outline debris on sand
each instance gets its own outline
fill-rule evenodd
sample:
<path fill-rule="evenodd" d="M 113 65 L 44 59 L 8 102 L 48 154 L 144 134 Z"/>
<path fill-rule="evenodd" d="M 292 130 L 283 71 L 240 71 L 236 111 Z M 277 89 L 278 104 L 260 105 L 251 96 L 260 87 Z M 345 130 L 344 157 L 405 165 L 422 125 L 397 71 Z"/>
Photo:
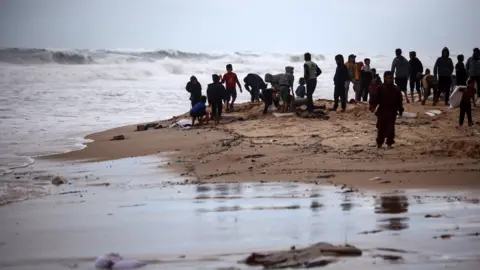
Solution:
<path fill-rule="evenodd" d="M 291 267 L 300 268 L 308 268 L 324 266 L 336 261 L 336 260 L 329 258 L 324 258 L 327 256 L 361 256 L 363 251 L 353 246 L 348 245 L 342 246 L 337 246 L 327 243 L 323 243 L 321 242 L 302 249 L 291 248 L 289 251 L 281 251 L 269 253 L 253 253 L 242 262 L 250 266 L 262 266 L 268 269 L 273 268 L 287 268 Z"/>
<path fill-rule="evenodd" d="M 435 215 L 428 214 L 424 216 L 426 217 L 424 218 L 439 218 L 444 216 L 439 214 Z"/>
<path fill-rule="evenodd" d="M 382 179 L 381 177 L 374 177 L 370 179 L 368 180 L 370 181 L 378 181 Z"/>
<path fill-rule="evenodd" d="M 56 186 L 63 185 L 61 184 L 66 184 L 67 182 L 68 181 L 64 178 L 60 176 L 56 176 L 52 179 L 51 183 Z"/>
<path fill-rule="evenodd" d="M 97 258 L 94 264 L 96 269 L 133 269 L 142 267 L 147 265 L 149 263 L 145 261 L 133 260 L 125 260 L 117 253 L 108 253 Z"/>
<path fill-rule="evenodd" d="M 159 129 L 164 127 L 159 123 L 149 123 L 147 124 L 137 125 L 137 127 L 136 131 L 143 131 L 151 129 Z"/>
<path fill-rule="evenodd" d="M 248 155 L 244 157 L 244 159 L 253 158 L 260 158 L 266 156 L 263 154 L 256 154 L 252 155 Z"/>
<path fill-rule="evenodd" d="M 455 235 L 449 234 L 444 234 L 440 236 L 436 236 L 432 238 L 437 239 L 439 238 L 442 239 L 449 239 Z"/>
<path fill-rule="evenodd" d="M 125 136 L 123 135 L 118 135 L 114 136 L 111 140 L 113 141 L 120 140 L 124 140 L 125 138 Z"/>
<path fill-rule="evenodd" d="M 390 255 L 380 254 L 376 254 L 378 255 L 373 255 L 373 258 L 382 258 L 383 260 L 390 261 L 396 261 L 403 260 L 403 257 L 395 255 Z"/>
<path fill-rule="evenodd" d="M 337 175 L 333 174 L 326 174 L 322 175 L 318 175 L 317 178 L 318 179 L 326 179 L 333 178 Z"/>

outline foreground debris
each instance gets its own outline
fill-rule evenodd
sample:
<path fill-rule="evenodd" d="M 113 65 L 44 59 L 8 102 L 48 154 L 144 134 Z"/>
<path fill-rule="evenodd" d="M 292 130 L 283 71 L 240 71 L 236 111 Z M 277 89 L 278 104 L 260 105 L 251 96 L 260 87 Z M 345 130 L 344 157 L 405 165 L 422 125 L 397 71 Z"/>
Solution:
<path fill-rule="evenodd" d="M 302 249 L 296 249 L 293 247 L 288 251 L 281 251 L 269 253 L 253 253 L 242 262 L 250 266 L 262 266 L 267 269 L 290 268 L 288 267 L 305 268 L 318 267 L 327 265 L 336 261 L 332 256 L 361 256 L 363 251 L 351 245 L 337 246 L 327 243 L 321 242 Z"/>

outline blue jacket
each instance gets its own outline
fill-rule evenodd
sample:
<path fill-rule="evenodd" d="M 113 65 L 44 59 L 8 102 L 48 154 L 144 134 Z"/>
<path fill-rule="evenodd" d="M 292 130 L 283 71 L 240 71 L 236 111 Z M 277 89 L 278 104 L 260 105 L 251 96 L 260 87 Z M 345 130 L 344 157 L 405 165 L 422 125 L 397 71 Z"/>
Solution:
<path fill-rule="evenodd" d="M 206 104 L 202 102 L 199 102 L 195 104 L 190 111 L 191 114 L 197 114 L 195 115 L 204 114 L 206 113 Z"/>

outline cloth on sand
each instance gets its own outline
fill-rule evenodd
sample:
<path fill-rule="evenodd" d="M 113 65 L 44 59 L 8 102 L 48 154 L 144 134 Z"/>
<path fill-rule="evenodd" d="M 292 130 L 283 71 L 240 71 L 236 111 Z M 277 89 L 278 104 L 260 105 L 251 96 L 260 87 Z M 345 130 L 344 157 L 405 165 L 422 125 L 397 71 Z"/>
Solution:
<path fill-rule="evenodd" d="M 117 253 L 109 253 L 98 257 L 97 258 L 95 262 L 95 268 L 100 269 L 133 269 L 142 267 L 147 265 L 149 263 L 145 261 L 133 260 L 125 260 Z"/>
<path fill-rule="evenodd" d="M 353 246 L 348 245 L 342 246 L 337 246 L 327 243 L 323 243 L 321 242 L 302 249 L 297 249 L 293 248 L 287 251 L 282 251 L 267 253 L 253 253 L 244 260 L 244 263 L 250 266 L 262 266 L 266 268 L 288 268 L 303 267 L 307 268 L 326 265 L 336 261 L 333 259 L 326 256 L 361 256 L 363 251 Z"/>

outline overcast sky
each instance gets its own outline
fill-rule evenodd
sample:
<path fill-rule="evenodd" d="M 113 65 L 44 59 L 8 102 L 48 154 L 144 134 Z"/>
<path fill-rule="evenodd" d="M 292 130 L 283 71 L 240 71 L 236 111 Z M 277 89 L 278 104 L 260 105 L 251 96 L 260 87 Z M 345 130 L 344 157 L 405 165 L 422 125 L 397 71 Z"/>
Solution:
<path fill-rule="evenodd" d="M 440 51 L 445 46 L 449 46 L 453 51 L 470 53 L 473 47 L 480 47 L 480 0 L 328 0 L 121 0 L 0 0 L 0 47 L 115 49 L 175 49 L 189 51 L 222 51 L 325 52 L 345 50 L 361 52 L 391 52 L 397 47 L 422 51 Z"/>

